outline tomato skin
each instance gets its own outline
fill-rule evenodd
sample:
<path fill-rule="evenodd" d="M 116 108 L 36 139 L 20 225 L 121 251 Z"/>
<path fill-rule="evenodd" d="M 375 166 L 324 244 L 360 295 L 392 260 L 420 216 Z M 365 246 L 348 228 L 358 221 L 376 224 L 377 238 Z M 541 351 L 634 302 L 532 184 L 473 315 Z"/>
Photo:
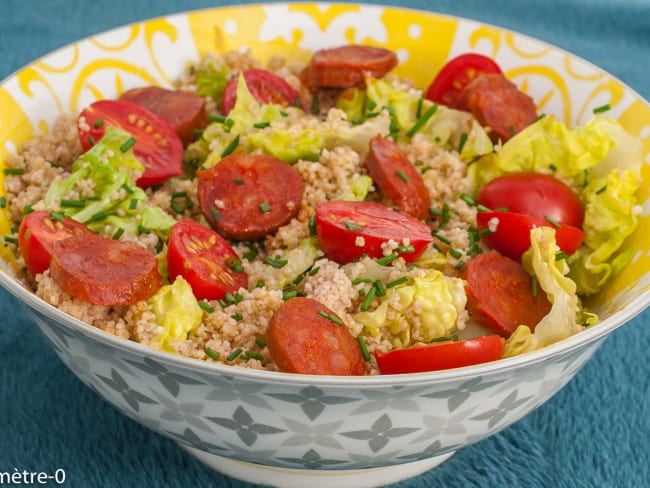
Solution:
<path fill-rule="evenodd" d="M 78 130 L 80 141 L 85 152 L 104 136 L 106 124 L 119 128 L 131 134 L 136 141 L 133 150 L 134 154 L 145 167 L 144 173 L 136 182 L 138 186 L 145 187 L 159 184 L 174 176 L 179 176 L 183 174 L 183 144 L 172 126 L 166 120 L 143 107 L 134 103 L 123 100 L 99 100 L 86 107 L 79 116 Z"/>
<path fill-rule="evenodd" d="M 477 224 L 479 231 L 489 228 L 489 222 L 493 219 L 499 219 L 496 231 L 482 237 L 483 242 L 503 255 L 520 262 L 522 254 L 530 248 L 530 229 L 537 227 L 552 227 L 555 231 L 556 242 L 562 251 L 569 255 L 573 254 L 579 247 L 584 239 L 584 232 L 579 228 L 563 224 L 557 227 L 545 219 L 534 217 L 528 215 L 511 212 L 477 212 Z"/>
<path fill-rule="evenodd" d="M 172 228 L 170 235 L 167 254 L 169 277 L 172 282 L 180 275 L 190 284 L 197 299 L 219 300 L 223 298 L 226 293 L 232 293 L 241 288 L 247 288 L 248 278 L 246 272 L 233 270 L 228 264 L 228 259 L 238 259 L 237 255 L 227 241 L 214 231 L 190 219 L 185 219 L 175 224 Z"/>
<path fill-rule="evenodd" d="M 424 345 L 398 349 L 384 353 L 377 350 L 374 354 L 381 374 L 399 374 L 443 370 L 473 365 L 501 359 L 504 351 L 505 340 L 496 334 L 471 339 L 449 342 L 435 342 Z"/>
<path fill-rule="evenodd" d="M 403 252 L 399 254 L 407 262 L 413 262 L 423 253 L 429 243 L 433 241 L 429 227 L 423 222 L 403 212 L 396 211 L 380 203 L 359 201 L 329 201 L 317 205 L 315 216 L 316 230 L 320 246 L 327 257 L 339 263 L 347 263 L 359 258 L 365 253 L 372 258 L 379 258 L 384 255 L 381 245 L 391 239 L 400 244 L 407 238 L 413 247 L 413 252 Z M 358 239 L 364 241 L 362 246 L 357 245 Z"/>
<path fill-rule="evenodd" d="M 548 217 L 559 223 L 581 228 L 584 216 L 584 210 L 579 198 L 568 185 L 553 176 L 532 172 L 517 172 L 498 177 L 489 182 L 482 188 L 477 196 L 477 202 L 490 209 L 507 208 L 510 212 L 524 214 L 541 219 Z"/>
<path fill-rule="evenodd" d="M 85 225 L 65 216 L 62 221 L 53 221 L 47 211 L 37 211 L 26 215 L 20 225 L 18 234 L 19 248 L 29 272 L 34 276 L 47 270 L 51 262 L 53 244 L 57 241 L 77 234 L 94 234 Z"/>
<path fill-rule="evenodd" d="M 303 107 L 298 92 L 282 78 L 269 71 L 261 69 L 249 69 L 243 71 L 243 75 L 249 90 L 255 99 L 261 103 L 273 103 L 286 106 L 292 106 Z M 222 101 L 222 112 L 225 116 L 231 111 L 235 104 L 236 100 L 236 90 L 239 76 L 230 79 L 224 90 Z"/>
<path fill-rule="evenodd" d="M 464 53 L 448 61 L 438 73 L 426 91 L 425 98 L 433 102 L 441 104 L 451 108 L 458 108 L 458 104 L 461 93 L 467 84 L 481 74 L 486 73 L 494 73 L 501 74 L 502 70 L 496 62 L 489 57 L 476 53 Z"/>

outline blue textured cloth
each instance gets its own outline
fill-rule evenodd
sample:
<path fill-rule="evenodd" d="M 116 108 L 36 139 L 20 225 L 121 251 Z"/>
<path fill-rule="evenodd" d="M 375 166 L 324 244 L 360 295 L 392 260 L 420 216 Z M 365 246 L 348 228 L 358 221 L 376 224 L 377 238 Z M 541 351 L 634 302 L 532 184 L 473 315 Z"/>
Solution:
<path fill-rule="evenodd" d="M 403 487 L 455 486 L 468 487 L 650 487 L 650 312 L 646 312 L 613 334 L 582 371 L 556 396 L 521 421 L 502 432 L 461 451 L 439 467 L 419 477 L 401 483 Z M 68 486 L 150 486 L 173 487 L 204 486 L 242 487 L 247 485 L 211 471 L 169 441 L 124 417 L 79 382 L 56 357 L 12 297 L 0 291 L 0 472 L 19 470 L 54 472 L 58 467 L 66 470 Z M 613 73 L 646 98 L 650 98 L 650 0 L 436 0 L 402 0 L 394 4 L 472 18 L 529 34 L 579 55 Z M 37 57 L 79 38 L 126 23 L 178 11 L 222 5 L 216 0 L 93 0 L 86 2 L 63 0 L 0 0 L 0 80 Z"/>

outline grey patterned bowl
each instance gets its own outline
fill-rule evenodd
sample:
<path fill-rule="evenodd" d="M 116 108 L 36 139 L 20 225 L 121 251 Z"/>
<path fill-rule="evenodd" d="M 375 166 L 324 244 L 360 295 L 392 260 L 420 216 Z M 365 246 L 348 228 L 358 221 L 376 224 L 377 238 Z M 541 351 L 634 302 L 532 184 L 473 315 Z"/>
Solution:
<path fill-rule="evenodd" d="M 650 177 L 645 170 L 641 191 L 643 208 L 638 229 L 627 244 L 638 249 L 633 262 L 591 303 L 603 322 L 577 335 L 534 353 L 477 366 L 432 373 L 358 378 L 288 375 L 204 363 L 158 351 L 110 335 L 78 321 L 37 298 L 13 278 L 8 260 L 1 261 L 0 285 L 18 298 L 59 357 L 85 384 L 126 416 L 173 440 L 207 464 L 231 476 L 253 482 L 286 486 L 378 486 L 411 477 L 436 466 L 462 447 L 490 436 L 522 418 L 562 388 L 580 369 L 612 331 L 642 311 L 650 302 Z M 583 121 L 585 102 L 609 94 L 613 114 L 628 130 L 645 138 L 645 159 L 650 162 L 650 106 L 628 88 L 599 69 L 571 55 L 524 36 L 466 20 L 422 12 L 367 5 L 339 5 L 332 9 L 308 4 L 273 4 L 229 7 L 177 15 L 111 31 L 60 50 L 6 80 L 1 91 L 0 140 L 1 148 L 16 146 L 30 135 L 29 127 L 51 123 L 62 106 L 77 110 L 99 93 L 114 94 L 117 75 L 105 76 L 105 69 L 123 69 L 123 89 L 141 82 L 142 75 L 165 81 L 178 76 L 184 60 L 196 58 L 213 40 L 207 33 L 218 29 L 230 49 L 249 45 L 262 57 L 274 54 L 289 24 L 303 30 L 286 49 L 289 54 L 344 42 L 348 29 L 397 50 L 405 71 L 422 84 L 429 75 L 410 63 L 422 48 L 418 35 L 432 28 L 441 33 L 440 52 L 426 52 L 428 57 L 441 60 L 472 48 L 477 39 L 492 43 L 492 54 L 512 77 L 522 76 L 546 98 L 546 110 L 575 125 Z M 32 91 L 25 80 L 45 84 L 48 89 Z M 542 69 L 526 71 L 532 56 Z M 552 87 L 553 80 L 562 80 L 561 87 Z"/>

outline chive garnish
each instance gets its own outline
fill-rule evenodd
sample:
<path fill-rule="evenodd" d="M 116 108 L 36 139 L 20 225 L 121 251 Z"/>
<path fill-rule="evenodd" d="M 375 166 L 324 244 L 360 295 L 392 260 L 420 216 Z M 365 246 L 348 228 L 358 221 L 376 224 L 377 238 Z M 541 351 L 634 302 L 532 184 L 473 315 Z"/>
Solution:
<path fill-rule="evenodd" d="M 461 154 L 465 144 L 466 144 L 468 137 L 467 133 L 462 133 L 460 136 L 460 140 L 458 149 L 458 153 Z"/>
<path fill-rule="evenodd" d="M 464 193 L 463 192 L 460 196 L 461 201 L 462 200 L 470 206 L 475 206 L 476 204 L 476 200 L 468 194 Z"/>
<path fill-rule="evenodd" d="M 107 216 L 106 212 L 102 211 L 99 211 L 91 216 L 91 221 L 97 221 L 105 219 Z"/>
<path fill-rule="evenodd" d="M 258 129 L 262 129 L 268 127 L 270 124 L 270 122 L 258 122 L 253 124 L 253 127 Z"/>
<path fill-rule="evenodd" d="M 87 138 L 88 143 L 92 146 L 93 145 L 95 145 L 95 141 L 92 135 L 88 135 Z"/>
<path fill-rule="evenodd" d="M 214 308 L 205 300 L 199 300 L 198 303 L 199 307 L 203 310 L 208 313 L 212 313 L 214 312 Z"/>
<path fill-rule="evenodd" d="M 367 278 L 356 278 L 350 281 L 354 285 L 356 285 L 362 283 L 372 283 L 372 280 Z"/>
<path fill-rule="evenodd" d="M 286 301 L 297 296 L 298 294 L 299 293 L 295 290 L 285 290 L 284 292 L 283 290 L 283 295 L 282 297 L 283 301 Z"/>
<path fill-rule="evenodd" d="M 555 254 L 555 261 L 560 261 L 566 258 L 567 256 L 565 252 L 561 251 Z"/>
<path fill-rule="evenodd" d="M 323 317 L 331 321 L 337 325 L 341 325 L 344 323 L 343 322 L 340 318 L 335 315 L 329 313 L 324 310 L 319 310 L 318 314 Z"/>
<path fill-rule="evenodd" d="M 15 237 L 9 236 L 5 236 L 4 239 L 5 242 L 17 245 L 18 243 L 18 239 Z"/>
<path fill-rule="evenodd" d="M 602 113 L 607 111 L 611 109 L 611 107 L 609 104 L 605 104 L 605 105 L 600 106 L 593 109 L 593 113 L 596 114 Z"/>
<path fill-rule="evenodd" d="M 553 225 L 554 227 L 558 228 L 562 227 L 561 226 L 556 220 L 549 216 L 544 216 L 544 219 Z"/>
<path fill-rule="evenodd" d="M 179 204 L 175 201 L 172 201 L 170 204 L 171 209 L 175 211 L 177 213 L 184 213 L 185 209 Z M 136 203 L 137 206 L 137 201 L 134 199 L 131 201 Z M 135 209 L 135 206 L 131 208 Z"/>
<path fill-rule="evenodd" d="M 409 181 L 409 179 L 407 175 L 401 170 L 397 170 L 396 172 L 397 176 L 405 182 L 408 183 Z"/>
<path fill-rule="evenodd" d="M 465 266 L 465 262 L 461 260 L 453 267 L 457 270 L 458 270 L 462 269 Z"/>
<path fill-rule="evenodd" d="M 389 255 L 383 257 L 376 260 L 377 264 L 384 266 L 389 264 L 396 260 L 398 257 L 398 253 L 394 252 Z"/>
<path fill-rule="evenodd" d="M 31 205 L 25 205 L 23 208 L 23 215 L 27 215 L 35 211 Z"/>
<path fill-rule="evenodd" d="M 607 184 L 606 184 L 603 186 L 595 192 L 597 196 L 598 195 L 599 195 L 606 191 L 607 187 Z"/>
<path fill-rule="evenodd" d="M 289 261 L 285 259 L 281 259 L 279 255 L 275 255 L 277 256 L 274 258 L 268 255 L 265 261 L 265 262 L 273 267 L 277 269 L 279 269 L 285 266 L 288 262 Z"/>
<path fill-rule="evenodd" d="M 130 210 L 134 210 L 136 209 L 138 204 L 138 200 L 134 198 L 130 200 L 129 204 L 129 208 Z M 172 202 L 172 204 L 176 203 L 177 202 Z"/>
<path fill-rule="evenodd" d="M 375 281 L 373 285 L 376 290 L 376 296 L 382 297 L 385 296 L 386 292 L 385 288 L 382 282 L 379 279 Z"/>
<path fill-rule="evenodd" d="M 430 234 L 434 237 L 444 243 L 448 245 L 452 245 L 452 241 L 448 238 L 434 231 Z"/>
<path fill-rule="evenodd" d="M 448 205 L 445 203 L 442 208 L 442 215 L 441 226 L 444 226 L 443 227 L 448 223 L 449 223 L 451 216 L 451 211 Z"/>
<path fill-rule="evenodd" d="M 59 202 L 61 207 L 72 208 L 81 208 L 85 207 L 86 203 L 82 200 L 75 200 L 63 199 Z"/>
<path fill-rule="evenodd" d="M 233 320 L 238 321 L 242 320 L 243 319 L 243 315 L 240 313 L 235 313 L 230 316 Z"/>
<path fill-rule="evenodd" d="M 103 126 L 104 122 L 104 119 L 100 117 L 94 122 L 93 127 L 96 129 L 98 129 Z"/>
<path fill-rule="evenodd" d="M 452 247 L 452 248 L 449 249 L 449 252 L 454 258 L 459 259 L 462 257 L 462 252 Z"/>
<path fill-rule="evenodd" d="M 406 246 L 402 244 L 398 246 L 397 251 L 401 254 L 408 254 L 416 252 L 414 246 L 410 244 Z"/>
<path fill-rule="evenodd" d="M 261 279 L 256 282 L 256 288 L 263 288 L 265 285 L 265 281 Z"/>
<path fill-rule="evenodd" d="M 438 216 L 442 216 L 442 210 L 432 206 L 432 207 L 429 208 L 431 214 Z"/>
<path fill-rule="evenodd" d="M 226 147 L 222 152 L 220 156 L 223 158 L 229 155 L 236 149 L 239 144 L 239 140 L 240 136 L 236 135 L 230 143 Z"/>
<path fill-rule="evenodd" d="M 343 223 L 347 230 L 356 230 L 358 231 L 363 230 L 363 227 L 362 227 L 357 224 L 353 222 L 349 221 L 345 220 L 347 221 L 343 221 Z"/>
<path fill-rule="evenodd" d="M 363 357 L 365 361 L 369 361 L 370 359 L 370 355 L 367 348 L 365 341 L 362 336 L 358 336 L 356 339 L 360 347 Z"/>
<path fill-rule="evenodd" d="M 132 194 L 136 191 L 133 188 L 126 183 L 125 183 L 121 185 L 121 188 L 125 190 L 128 194 Z"/>
<path fill-rule="evenodd" d="M 551 168 L 551 171 L 556 172 L 557 170 L 557 166 L 554 164 L 550 164 L 549 167 L 550 170 Z"/>
<path fill-rule="evenodd" d="M 320 267 L 317 266 L 317 267 L 311 269 L 308 273 L 309 276 L 313 276 L 317 274 L 320 268 Z"/>
<path fill-rule="evenodd" d="M 270 211 L 271 210 L 271 206 L 267 203 L 269 202 L 263 202 L 259 204 L 259 206 L 260 210 L 265 213 Z"/>
<path fill-rule="evenodd" d="M 311 106 L 311 110 L 312 114 L 316 114 L 319 113 L 320 109 L 319 99 L 318 96 L 313 96 L 312 99 Z"/>
<path fill-rule="evenodd" d="M 241 178 L 235 178 L 234 181 L 237 185 L 244 185 L 244 180 Z"/>
<path fill-rule="evenodd" d="M 214 221 L 218 222 L 220 219 L 220 214 L 219 210 L 213 207 L 211 209 L 211 215 Z"/>
<path fill-rule="evenodd" d="M 267 347 L 266 346 L 266 342 L 263 337 L 258 337 L 255 339 L 255 343 L 261 348 Z"/>
<path fill-rule="evenodd" d="M 215 114 L 209 114 L 208 116 L 208 120 L 211 122 L 224 123 L 226 119 L 225 117 Z"/>
<path fill-rule="evenodd" d="M 151 229 L 148 228 L 143 225 L 138 225 L 138 232 L 141 234 L 149 234 L 151 233 Z"/>
<path fill-rule="evenodd" d="M 172 193 L 172 199 L 180 198 L 183 197 L 187 197 L 187 191 L 181 190 L 183 191 L 176 191 Z"/>
<path fill-rule="evenodd" d="M 421 117 L 422 113 L 423 102 L 424 98 L 420 97 L 417 104 L 416 109 L 416 119 L 418 119 Z"/>
<path fill-rule="evenodd" d="M 261 361 L 265 358 L 259 352 L 250 350 L 243 354 L 248 359 L 253 359 Z"/>
<path fill-rule="evenodd" d="M 387 288 L 391 288 L 399 285 L 408 281 L 408 277 L 407 276 L 403 276 L 399 278 L 389 282 L 384 286 Z"/>
<path fill-rule="evenodd" d="M 25 173 L 25 169 L 23 168 L 5 168 L 2 172 L 6 175 L 21 175 Z"/>
<path fill-rule="evenodd" d="M 242 348 L 238 348 L 234 350 L 225 358 L 229 361 L 232 361 L 239 357 L 242 352 Z"/>
<path fill-rule="evenodd" d="M 315 236 L 317 232 L 316 229 L 315 214 L 312 214 L 309 219 L 308 223 L 308 227 L 310 236 Z"/>
<path fill-rule="evenodd" d="M 533 297 L 536 297 L 537 295 L 537 277 L 534 275 L 532 275 L 531 278 L 531 292 Z"/>
<path fill-rule="evenodd" d="M 217 361 L 221 358 L 220 357 L 218 353 L 212 349 L 208 347 L 204 351 L 206 354 L 207 355 L 214 360 Z"/>
<path fill-rule="evenodd" d="M 476 207 L 477 211 L 482 212 L 488 212 L 490 209 L 481 204 L 477 204 Z"/>
<path fill-rule="evenodd" d="M 61 211 L 51 211 L 49 215 L 50 220 L 54 222 L 63 222 L 65 217 L 64 213 Z"/>
<path fill-rule="evenodd" d="M 362 312 L 363 311 L 367 311 L 370 306 L 371 303 L 374 298 L 376 292 L 376 288 L 372 286 L 365 297 L 363 302 L 360 308 Z"/>
<path fill-rule="evenodd" d="M 428 121 L 435 113 L 437 111 L 438 105 L 434 103 L 423 115 L 419 117 L 412 127 L 407 131 L 406 135 L 409 137 L 413 137 Z"/>
<path fill-rule="evenodd" d="M 229 268 L 236 272 L 243 272 L 244 268 L 240 259 L 236 257 L 235 257 L 227 259 L 227 264 Z"/>
<path fill-rule="evenodd" d="M 112 239 L 115 240 L 119 240 L 122 235 L 124 232 L 124 228 L 120 227 L 119 227 L 112 236 Z"/>
<path fill-rule="evenodd" d="M 233 304 L 235 305 L 241 302 L 243 298 L 243 296 L 239 293 L 238 292 L 234 294 L 234 295 L 228 292 L 224 295 L 224 299 L 228 305 L 232 305 Z"/>
<path fill-rule="evenodd" d="M 127 152 L 130 149 L 137 143 L 136 139 L 132 137 L 131 137 L 125 141 L 120 147 L 120 151 L 123 153 Z"/>

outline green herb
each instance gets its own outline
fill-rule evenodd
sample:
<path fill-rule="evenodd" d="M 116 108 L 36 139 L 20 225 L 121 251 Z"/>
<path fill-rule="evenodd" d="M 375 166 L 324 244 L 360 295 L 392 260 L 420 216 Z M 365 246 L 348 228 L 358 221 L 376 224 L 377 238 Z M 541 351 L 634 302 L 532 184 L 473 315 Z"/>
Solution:
<path fill-rule="evenodd" d="M 403 254 L 408 254 L 416 252 L 414 246 L 410 244 L 405 246 L 406 245 L 400 244 L 397 249 L 398 253 Z"/>
<path fill-rule="evenodd" d="M 265 281 L 261 279 L 256 282 L 256 288 L 263 288 L 265 285 Z"/>
<path fill-rule="evenodd" d="M 561 228 L 561 226 L 556 220 L 549 216 L 544 216 L 544 219 L 550 223 L 557 228 Z"/>
<path fill-rule="evenodd" d="M 172 201 L 170 204 L 171 209 L 180 214 L 183 213 L 184 213 L 185 209 L 179 204 L 175 201 Z M 131 201 L 136 203 L 137 206 L 137 202 L 135 199 Z M 135 208 L 135 205 L 132 207 Z"/>
<path fill-rule="evenodd" d="M 134 210 L 137 208 L 138 204 L 138 200 L 134 198 L 135 199 L 131 199 L 129 203 L 129 208 L 130 210 Z M 172 204 L 175 204 L 177 202 L 172 202 Z"/>
<path fill-rule="evenodd" d="M 600 106 L 593 109 L 593 113 L 596 114 L 602 113 L 610 110 L 611 108 L 612 107 L 608 104 L 607 104 Z"/>
<path fill-rule="evenodd" d="M 279 269 L 285 266 L 288 262 L 289 261 L 285 259 L 281 259 L 279 255 L 276 255 L 275 258 L 271 257 L 272 256 L 267 256 L 265 262 L 271 266 L 277 269 Z"/>
<path fill-rule="evenodd" d="M 23 168 L 5 168 L 2 172 L 6 175 L 21 175 L 25 173 L 25 169 Z"/>
<path fill-rule="evenodd" d="M 142 225 L 138 225 L 138 232 L 141 234 L 149 234 L 151 233 L 151 229 L 147 228 L 147 227 Z"/>
<path fill-rule="evenodd" d="M 208 116 L 208 120 L 211 122 L 224 123 L 226 119 L 225 117 L 215 114 L 209 114 Z"/>
<path fill-rule="evenodd" d="M 557 168 L 555 164 L 550 164 L 549 166 L 549 170 L 550 168 L 552 172 L 556 172 L 557 170 Z"/>
<path fill-rule="evenodd" d="M 317 96 L 313 96 L 312 99 L 311 106 L 311 110 L 312 114 L 316 114 L 319 113 L 320 110 L 319 99 Z"/>
<path fill-rule="evenodd" d="M 308 276 L 313 276 L 319 272 L 320 267 L 317 266 L 317 267 L 311 269 L 308 274 L 310 275 Z"/>
<path fill-rule="evenodd" d="M 240 348 L 238 348 L 234 350 L 228 355 L 226 359 L 229 361 L 233 361 L 234 360 L 241 355 L 242 351 L 242 349 Z"/>
<path fill-rule="evenodd" d="M 233 304 L 235 305 L 241 302 L 243 298 L 243 296 L 239 293 L 238 292 L 234 294 L 234 295 L 228 292 L 224 295 L 224 299 L 228 305 L 232 305 Z"/>
<path fill-rule="evenodd" d="M 172 193 L 172 199 L 180 198 L 188 196 L 186 191 L 182 190 L 184 191 L 176 191 Z"/>
<path fill-rule="evenodd" d="M 606 184 L 603 186 L 595 192 L 597 196 L 598 195 L 599 195 L 606 191 L 607 187 L 607 184 Z"/>
<path fill-rule="evenodd" d="M 106 218 L 107 216 L 106 212 L 102 211 L 99 211 L 91 216 L 91 221 L 95 221 L 94 222 L 102 220 Z"/>
<path fill-rule="evenodd" d="M 343 222 L 347 230 L 354 230 L 359 231 L 363 230 L 363 227 L 357 224 L 347 220 Z"/>
<path fill-rule="evenodd" d="M 458 335 L 455 334 L 451 336 L 444 336 L 436 338 L 434 338 L 429 341 L 430 343 L 443 342 L 453 342 L 458 341 Z"/>
<path fill-rule="evenodd" d="M 490 209 L 481 204 L 478 204 L 476 205 L 477 211 L 482 212 L 486 212 L 490 210 Z"/>
<path fill-rule="evenodd" d="M 310 236 L 315 236 L 317 233 L 316 229 L 315 214 L 312 214 L 309 219 L 308 223 L 308 227 Z"/>
<path fill-rule="evenodd" d="M 212 313 L 214 312 L 214 308 L 205 300 L 199 300 L 198 303 L 201 309 L 208 313 Z"/>
<path fill-rule="evenodd" d="M 23 215 L 27 215 L 35 211 L 31 205 L 25 205 L 23 208 Z"/>
<path fill-rule="evenodd" d="M 408 281 L 408 277 L 407 276 L 403 276 L 401 277 L 385 284 L 386 288 L 392 288 Z"/>
<path fill-rule="evenodd" d="M 92 195 L 88 196 L 82 197 L 82 200 L 85 201 L 99 201 L 102 199 L 101 196 L 97 195 Z"/>
<path fill-rule="evenodd" d="M 355 285 L 362 283 L 372 283 L 372 280 L 367 278 L 356 278 L 351 281 L 351 282 L 354 286 Z"/>
<path fill-rule="evenodd" d="M 405 182 L 407 183 L 410 181 L 407 175 L 401 170 L 397 170 L 396 172 L 397 176 Z"/>
<path fill-rule="evenodd" d="M 70 208 L 82 208 L 86 206 L 86 203 L 82 200 L 75 200 L 63 199 L 59 202 L 61 207 Z"/>
<path fill-rule="evenodd" d="M 211 210 L 211 215 L 214 221 L 217 222 L 220 220 L 220 214 L 219 210 L 214 207 L 212 207 Z"/>
<path fill-rule="evenodd" d="M 268 122 L 258 122 L 253 124 L 253 127 L 258 129 L 262 129 L 268 127 L 270 124 L 270 122 L 266 121 Z"/>
<path fill-rule="evenodd" d="M 384 286 L 382 282 L 379 279 L 375 281 L 373 285 L 376 290 L 376 296 L 381 297 L 386 295 L 386 291 Z"/>
<path fill-rule="evenodd" d="M 457 270 L 458 270 L 462 269 L 465 265 L 465 262 L 462 260 L 461 260 L 453 267 Z"/>
<path fill-rule="evenodd" d="M 409 137 L 413 137 L 421 128 L 425 126 L 429 119 L 434 115 L 438 108 L 438 104 L 433 104 L 423 115 L 419 117 L 412 127 L 407 131 L 406 135 Z"/>
<path fill-rule="evenodd" d="M 374 298 L 376 292 L 376 288 L 372 286 L 365 297 L 363 302 L 360 308 L 361 311 L 367 311 L 369 308 L 371 303 Z"/>
<path fill-rule="evenodd" d="M 244 185 L 244 180 L 241 178 L 235 178 L 234 181 L 237 185 Z"/>
<path fill-rule="evenodd" d="M 560 261 L 564 259 L 566 259 L 567 256 L 565 252 L 559 251 L 561 252 L 556 253 L 555 256 L 555 261 Z"/>
<path fill-rule="evenodd" d="M 121 188 L 125 190 L 130 195 L 134 193 L 135 191 L 133 188 L 126 183 L 125 183 L 121 185 Z"/>
<path fill-rule="evenodd" d="M 458 149 L 458 153 L 461 154 L 464 147 L 467 141 L 468 137 L 467 133 L 462 133 L 460 136 L 460 140 Z"/>
<path fill-rule="evenodd" d="M 63 222 L 65 218 L 63 211 L 52 211 L 49 216 L 51 221 L 56 222 Z"/>
<path fill-rule="evenodd" d="M 243 272 L 244 270 L 244 266 L 243 268 L 242 261 L 237 257 L 232 257 L 227 260 L 227 264 L 229 268 L 236 272 Z"/>
<path fill-rule="evenodd" d="M 220 155 L 221 159 L 229 155 L 236 149 L 239 144 L 240 135 L 236 135 L 230 143 L 224 149 Z"/>
<path fill-rule="evenodd" d="M 240 313 L 235 313 L 230 316 L 233 320 L 238 321 L 242 320 L 243 319 L 243 315 Z"/>
<path fill-rule="evenodd" d="M 119 227 L 112 236 L 112 239 L 115 240 L 119 240 L 121 236 L 122 236 L 124 232 L 124 228 L 120 227 Z"/>
<path fill-rule="evenodd" d="M 356 339 L 358 343 L 365 361 L 369 361 L 370 359 L 370 355 L 367 348 L 365 341 L 362 336 L 358 336 Z"/>
<path fill-rule="evenodd" d="M 468 194 L 464 193 L 463 192 L 460 196 L 460 199 L 464 201 L 467 205 L 471 206 L 475 206 L 476 204 L 476 200 Z"/>
<path fill-rule="evenodd" d="M 262 348 L 266 347 L 266 342 L 264 338 L 262 337 L 256 337 L 255 342 L 260 348 Z"/>
<path fill-rule="evenodd" d="M 430 234 L 434 237 L 444 243 L 448 245 L 452 245 L 452 241 L 448 238 L 434 231 Z"/>
<path fill-rule="evenodd" d="M 100 117 L 94 122 L 93 127 L 96 129 L 98 129 L 103 126 L 104 122 L 104 119 Z"/>
<path fill-rule="evenodd" d="M 421 97 L 420 97 L 417 103 L 416 110 L 416 118 L 418 119 L 421 117 L 422 113 L 423 101 L 425 100 Z"/>
<path fill-rule="evenodd" d="M 532 275 L 531 278 L 531 292 L 533 297 L 536 297 L 537 295 L 537 283 L 538 285 L 537 277 L 534 275 Z"/>
<path fill-rule="evenodd" d="M 17 238 L 10 236 L 5 236 L 4 239 L 5 243 L 8 243 L 16 245 L 18 244 L 18 242 Z"/>
<path fill-rule="evenodd" d="M 259 352 L 250 350 L 243 354 L 248 359 L 253 359 L 261 361 L 265 358 Z"/>
<path fill-rule="evenodd" d="M 297 296 L 298 294 L 299 293 L 295 290 L 285 290 L 287 291 L 283 291 L 283 295 L 282 297 L 283 301 L 286 301 Z"/>
<path fill-rule="evenodd" d="M 254 243 L 247 242 L 244 244 L 248 247 L 248 251 L 246 251 L 243 255 L 243 257 L 250 261 L 254 260 L 255 258 L 259 253 Z"/>
<path fill-rule="evenodd" d="M 454 258 L 459 259 L 462 257 L 462 252 L 452 247 L 452 248 L 449 249 L 449 252 Z"/>
<path fill-rule="evenodd" d="M 92 146 L 95 145 L 95 141 L 92 135 L 88 135 L 87 138 L 88 143 Z"/>
<path fill-rule="evenodd" d="M 137 143 L 136 139 L 132 137 L 131 137 L 120 146 L 120 151 L 123 153 L 127 152 L 130 149 Z"/>
<path fill-rule="evenodd" d="M 271 206 L 267 203 L 269 202 L 263 202 L 259 204 L 259 206 L 260 210 L 265 213 L 270 211 L 271 210 Z"/>
<path fill-rule="evenodd" d="M 398 253 L 394 252 L 389 255 L 383 257 L 376 260 L 376 262 L 380 265 L 384 266 L 389 264 L 396 260 L 398 257 Z"/>
<path fill-rule="evenodd" d="M 212 349 L 208 347 L 204 351 L 206 354 L 207 355 L 214 360 L 217 361 L 221 358 L 220 357 L 218 353 Z"/>
<path fill-rule="evenodd" d="M 340 318 L 335 315 L 329 313 L 324 310 L 319 310 L 318 314 L 323 317 L 331 321 L 337 325 L 341 325 L 344 323 L 343 322 Z"/>

